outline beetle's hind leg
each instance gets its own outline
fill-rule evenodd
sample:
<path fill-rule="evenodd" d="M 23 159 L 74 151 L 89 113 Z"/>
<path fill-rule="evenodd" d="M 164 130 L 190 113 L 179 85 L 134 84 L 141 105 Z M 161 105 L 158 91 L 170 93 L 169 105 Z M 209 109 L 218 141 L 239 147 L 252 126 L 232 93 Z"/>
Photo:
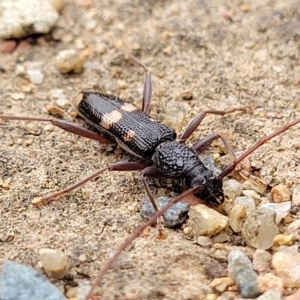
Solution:
<path fill-rule="evenodd" d="M 52 118 L 32 117 L 17 116 L 7 115 L 0 115 L 0 120 L 11 120 L 28 121 L 47 122 L 66 131 L 82 137 L 98 141 L 102 143 L 108 144 L 115 143 L 115 141 L 108 138 L 103 137 L 98 134 L 80 127 L 73 124 L 65 121 Z"/>
<path fill-rule="evenodd" d="M 32 204 L 37 205 L 45 205 L 50 202 L 69 193 L 74 190 L 81 186 L 87 182 L 98 177 L 103 173 L 107 171 L 136 171 L 145 169 L 146 167 L 145 165 L 133 162 L 116 162 L 118 163 L 110 164 L 109 166 L 97 171 L 85 178 L 79 181 L 74 184 L 69 186 L 62 190 L 46 196 L 40 197 L 33 199 Z"/>

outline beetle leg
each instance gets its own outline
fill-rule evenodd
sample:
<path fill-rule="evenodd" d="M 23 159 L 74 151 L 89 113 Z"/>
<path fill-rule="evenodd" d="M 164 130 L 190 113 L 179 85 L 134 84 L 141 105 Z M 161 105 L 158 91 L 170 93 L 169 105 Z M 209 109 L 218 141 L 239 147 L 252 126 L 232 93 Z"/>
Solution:
<path fill-rule="evenodd" d="M 152 82 L 151 75 L 149 71 L 145 65 L 139 60 L 133 56 L 125 54 L 125 59 L 131 60 L 134 63 L 140 66 L 144 69 L 145 73 L 145 76 L 143 93 L 142 112 L 148 115 L 150 106 L 152 94 Z"/>
<path fill-rule="evenodd" d="M 55 199 L 65 195 L 76 189 L 92 179 L 96 178 L 100 175 L 106 171 L 136 171 L 145 169 L 146 167 L 145 165 L 133 162 L 116 162 L 118 163 L 111 164 L 107 167 L 97 171 L 85 178 L 79 181 L 74 184 L 69 186 L 62 190 L 46 196 L 33 199 L 32 204 L 37 205 L 44 205 Z"/>
<path fill-rule="evenodd" d="M 60 128 L 66 131 L 82 137 L 83 137 L 98 141 L 102 143 L 108 144 L 115 143 L 115 141 L 108 138 L 103 137 L 98 134 L 80 127 L 73 124 L 65 121 L 52 118 L 32 117 L 15 116 L 7 115 L 0 115 L 0 120 L 14 120 L 29 121 L 48 122 L 55 126 Z"/>
<path fill-rule="evenodd" d="M 147 179 L 153 179 L 161 177 L 163 177 L 163 174 L 153 166 L 147 166 L 142 172 L 142 181 L 147 194 L 152 204 L 155 211 L 156 212 L 157 212 L 161 209 L 156 199 L 151 192 L 150 188 L 147 182 Z M 164 221 L 162 216 L 157 218 L 157 224 L 158 238 L 163 240 L 166 236 L 164 232 Z"/>
<path fill-rule="evenodd" d="M 207 114 L 213 114 L 223 116 L 227 114 L 228 114 L 239 111 L 246 112 L 250 110 L 252 113 L 252 111 L 251 107 L 247 106 L 243 106 L 245 107 L 237 107 L 222 111 L 216 110 L 208 110 L 200 113 L 194 117 L 185 130 L 180 139 L 179 142 L 184 143 L 191 135 L 197 128 L 203 120 Z"/>

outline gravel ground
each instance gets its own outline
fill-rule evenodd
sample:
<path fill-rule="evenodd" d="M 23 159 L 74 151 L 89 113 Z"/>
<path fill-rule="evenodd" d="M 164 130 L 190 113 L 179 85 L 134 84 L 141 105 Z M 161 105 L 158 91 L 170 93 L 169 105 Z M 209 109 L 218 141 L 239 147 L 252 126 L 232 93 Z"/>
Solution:
<path fill-rule="evenodd" d="M 122 59 L 120 49 L 136 56 L 146 64 L 153 76 L 153 96 L 151 117 L 168 122 L 168 109 L 178 106 L 185 110 L 184 124 L 178 123 L 175 129 L 180 133 L 192 117 L 204 109 L 227 109 L 235 106 L 250 105 L 253 109 L 253 114 L 234 113 L 225 117 L 208 116 L 190 140 L 192 142 L 212 132 L 224 134 L 237 152 L 244 151 L 262 136 L 299 117 L 300 68 L 299 64 L 300 0 L 254 1 L 249 2 L 216 0 L 154 1 L 68 1 L 65 5 L 57 25 L 52 34 L 56 41 L 47 36 L 28 39 L 14 53 L 0 55 L 0 111 L 6 114 L 41 116 L 48 117 L 46 106 L 50 104 L 57 105 L 50 95 L 51 90 L 62 89 L 68 100 L 63 108 L 65 112 L 63 119 L 85 126 L 83 121 L 74 117 L 74 110 L 71 105 L 72 100 L 80 90 L 94 89 L 113 93 L 140 106 L 142 97 L 143 71 Z M 31 204 L 32 198 L 59 190 L 111 162 L 132 158 L 117 149 L 71 135 L 47 124 L 18 122 L 0 122 L 0 181 L 3 187 L 0 191 L 0 262 L 9 259 L 38 268 L 38 249 L 48 247 L 64 251 L 70 259 L 73 281 L 78 282 L 95 277 L 109 256 L 125 239 L 134 228 L 143 222 L 138 211 L 145 196 L 138 173 L 106 174 L 66 196 L 43 207 L 36 208 Z M 222 268 L 231 245 L 224 244 L 216 255 L 215 248 L 205 249 L 193 243 L 179 230 L 167 230 L 167 240 L 155 241 L 155 228 L 151 228 L 149 236 L 140 237 L 115 268 L 106 275 L 99 289 L 104 299 L 202 299 L 210 292 L 209 283 L 213 268 Z M 299 156 L 300 138 L 296 126 L 257 150 L 251 157 L 252 164 L 261 178 L 271 185 L 282 182 L 292 189 L 300 184 Z M 55 56 L 64 49 L 77 49 L 86 60 L 85 70 L 79 74 L 61 75 L 55 67 Z M 43 62 L 42 71 L 46 79 L 39 85 L 32 85 L 26 75 L 16 75 L 16 64 L 27 66 L 34 62 Z M 216 141 L 207 153 L 222 152 L 224 147 Z M 154 194 L 167 194 L 171 191 L 153 185 Z M 193 93 L 193 100 L 183 100 L 181 96 L 186 89 Z M 61 288 L 73 282 L 71 280 L 54 282 Z M 242 249 L 251 256 L 252 250 L 246 247 Z M 16 100 L 16 93 L 23 93 L 22 99 Z"/>

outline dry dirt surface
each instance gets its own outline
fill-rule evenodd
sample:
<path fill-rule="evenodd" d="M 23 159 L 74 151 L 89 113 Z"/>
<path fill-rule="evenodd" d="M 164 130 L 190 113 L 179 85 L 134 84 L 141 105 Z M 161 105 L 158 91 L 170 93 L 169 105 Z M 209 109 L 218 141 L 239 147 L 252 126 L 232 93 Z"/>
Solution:
<path fill-rule="evenodd" d="M 191 143 L 212 132 L 224 134 L 236 151 L 243 152 L 262 136 L 270 133 L 284 124 L 299 117 L 300 68 L 299 63 L 300 15 L 300 2 L 296 0 L 260 1 L 189 0 L 179 1 L 107 1 L 67 0 L 57 25 L 52 34 L 57 40 L 51 39 L 51 35 L 27 40 L 28 45 L 9 54 L 0 54 L 0 111 L 6 114 L 49 117 L 45 106 L 56 103 L 49 95 L 51 90 L 62 89 L 69 102 L 64 105 L 64 119 L 86 127 L 82 120 L 74 117 L 71 101 L 82 90 L 99 90 L 112 93 L 141 107 L 143 71 L 121 58 L 120 49 L 136 56 L 146 64 L 153 76 L 153 98 L 151 116 L 162 121 L 168 121 L 167 109 L 178 106 L 185 110 L 184 122 L 175 128 L 180 134 L 191 118 L 204 109 L 223 109 L 249 104 L 253 109 L 253 114 L 234 113 L 225 117 L 208 116 L 191 139 Z M 0 121 L 0 214 L 0 264 L 7 258 L 39 269 L 39 248 L 51 248 L 63 250 L 70 259 L 71 268 L 69 280 L 55 282 L 61 289 L 65 285 L 93 279 L 113 252 L 137 226 L 143 223 L 138 211 L 145 196 L 138 172 L 106 174 L 60 199 L 42 207 L 36 207 L 31 204 L 33 198 L 59 190 L 111 162 L 135 159 L 113 147 L 107 146 L 75 136 L 43 123 L 7 122 Z M 162 241 L 155 241 L 156 228 L 151 228 L 149 235 L 140 237 L 101 282 L 98 292 L 105 299 L 203 299 L 211 291 L 209 285 L 213 271 L 222 273 L 231 244 L 225 244 L 219 249 L 204 249 L 190 240 L 179 230 L 167 230 L 168 238 Z M 299 125 L 258 149 L 251 157 L 252 163 L 262 178 L 271 185 L 281 182 L 292 188 L 300 184 L 299 149 Z M 61 75 L 55 65 L 55 56 L 63 49 L 77 49 L 85 58 L 85 68 L 81 74 Z M 15 72 L 17 64 L 25 65 L 34 62 L 43 62 L 44 83 L 32 86 L 25 75 L 17 76 Z M 222 144 L 216 141 L 206 154 L 224 152 Z M 154 194 L 167 194 L 171 191 L 152 185 Z M 182 92 L 188 90 L 194 95 L 192 100 L 182 100 Z M 13 93 L 24 93 L 24 99 L 14 100 Z M 251 254 L 251 249 L 243 247 L 244 252 Z"/>

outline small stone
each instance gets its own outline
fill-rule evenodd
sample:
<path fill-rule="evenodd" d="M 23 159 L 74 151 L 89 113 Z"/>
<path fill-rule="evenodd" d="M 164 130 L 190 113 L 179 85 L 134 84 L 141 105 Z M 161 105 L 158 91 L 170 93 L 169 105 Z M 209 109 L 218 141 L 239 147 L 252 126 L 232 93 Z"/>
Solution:
<path fill-rule="evenodd" d="M 119 80 L 117 81 L 118 87 L 119 89 L 123 89 L 127 88 L 127 84 L 125 80 Z"/>
<path fill-rule="evenodd" d="M 229 214 L 229 225 L 232 230 L 237 233 L 241 231 L 241 227 L 244 220 L 246 216 L 246 207 L 242 205 L 235 205 L 231 210 Z"/>
<path fill-rule="evenodd" d="M 255 248 L 264 249 L 268 249 L 272 247 L 274 238 L 278 233 L 278 229 L 275 223 L 275 215 L 265 211 L 261 210 L 255 210 L 249 214 L 246 218 L 241 230 L 242 235 L 244 238 L 248 246 L 251 246 Z"/>
<path fill-rule="evenodd" d="M 85 262 L 87 259 L 86 255 L 82 254 L 81 255 L 80 254 L 78 258 L 80 262 Z"/>
<path fill-rule="evenodd" d="M 222 293 L 217 299 L 218 300 L 234 300 L 238 299 L 237 294 L 237 292 L 233 291 L 226 291 Z"/>
<path fill-rule="evenodd" d="M 300 253 L 294 254 L 288 251 L 275 252 L 272 258 L 272 265 L 274 269 L 277 276 L 281 278 L 285 287 L 298 288 L 300 287 Z"/>
<path fill-rule="evenodd" d="M 205 300 L 217 300 L 218 299 L 218 295 L 216 294 L 207 294 Z"/>
<path fill-rule="evenodd" d="M 44 269 L 48 276 L 53 278 L 60 279 L 64 277 L 67 274 L 69 267 L 68 261 L 66 255 L 62 252 L 58 250 L 45 248 L 39 250 L 40 255 L 43 266 Z"/>
<path fill-rule="evenodd" d="M 10 187 L 8 183 L 7 182 L 3 182 L 1 185 L 1 187 L 5 190 L 9 190 Z"/>
<path fill-rule="evenodd" d="M 270 193 L 271 197 L 275 203 L 279 203 L 287 201 L 289 201 L 291 196 L 289 189 L 284 185 L 282 184 L 278 184 L 272 188 Z"/>
<path fill-rule="evenodd" d="M 25 99 L 25 94 L 23 93 L 14 93 L 10 94 L 10 95 L 13 100 L 21 100 Z"/>
<path fill-rule="evenodd" d="M 8 54 L 13 52 L 17 46 L 17 42 L 14 40 L 6 40 L 8 41 L 3 41 L 0 47 L 0 52 Z"/>
<path fill-rule="evenodd" d="M 267 291 L 262 295 L 257 298 L 257 300 L 280 300 L 282 299 L 281 296 L 280 292 L 276 289 L 271 289 Z"/>
<path fill-rule="evenodd" d="M 292 206 L 299 207 L 300 205 L 300 187 L 298 186 L 296 186 L 293 191 L 292 198 Z"/>
<path fill-rule="evenodd" d="M 186 100 L 191 100 L 193 99 L 193 95 L 191 91 L 189 90 L 185 90 L 181 92 L 179 96 L 181 98 L 179 99 Z"/>
<path fill-rule="evenodd" d="M 67 300 L 58 289 L 52 284 L 48 280 L 44 275 L 27 266 L 21 265 L 11 261 L 5 261 L 2 268 L 2 273 L 0 277 L 0 296 L 1 300 L 22 300 L 26 299 L 37 300 L 43 299 L 52 300 Z"/>
<path fill-rule="evenodd" d="M 77 294 L 78 287 L 76 286 L 77 287 L 72 287 L 68 288 L 65 294 L 69 300 L 71 298 L 76 298 Z"/>
<path fill-rule="evenodd" d="M 53 99 L 59 107 L 66 107 L 69 102 L 65 94 L 64 90 L 60 89 L 51 89 L 48 93 L 48 95 L 52 101 Z"/>
<path fill-rule="evenodd" d="M 240 291 L 242 297 L 247 298 L 254 298 L 258 296 L 260 294 L 258 290 L 257 279 L 257 274 L 251 269 L 241 269 L 237 274 L 235 280 L 238 287 Z"/>
<path fill-rule="evenodd" d="M 58 11 L 57 13 L 49 1 L 33 0 L 29 0 L 25 1 L 21 0 L 7 1 L 1 1 L 0 4 L 1 17 L 0 28 L 0 38 L 6 39 L 13 38 L 21 38 L 33 34 L 46 34 L 54 27 L 59 17 Z"/>
<path fill-rule="evenodd" d="M 245 180 L 247 181 L 243 182 L 242 186 L 244 190 L 253 190 L 257 192 L 257 193 L 261 195 L 264 194 L 265 190 L 266 190 L 267 186 L 263 184 L 256 184 L 253 182 L 249 180 Z"/>
<path fill-rule="evenodd" d="M 280 235 L 275 236 L 274 240 L 273 249 L 275 250 L 277 249 L 281 246 L 291 246 L 293 241 L 293 237 L 292 233 L 291 235 L 278 234 Z"/>
<path fill-rule="evenodd" d="M 37 84 L 42 84 L 44 80 L 44 75 L 40 70 L 30 69 L 26 71 L 28 72 L 27 73 L 29 77 L 29 80 L 32 82 L 30 83 Z"/>
<path fill-rule="evenodd" d="M 258 288 L 261 293 L 264 293 L 269 290 L 274 289 L 278 291 L 280 296 L 282 293 L 283 295 L 284 288 L 282 280 L 277 276 L 272 273 L 267 273 L 258 276 Z"/>
<path fill-rule="evenodd" d="M 260 249 L 256 249 L 253 256 L 253 269 L 260 273 L 269 271 L 271 266 L 272 255 L 268 252 L 266 250 Z"/>
<path fill-rule="evenodd" d="M 222 277 L 220 278 L 215 278 L 210 284 L 210 286 L 211 288 L 219 293 L 222 293 L 228 289 L 228 287 L 235 285 L 235 281 L 232 278 L 228 277 Z"/>
<path fill-rule="evenodd" d="M 220 244 L 230 241 L 230 240 L 229 236 L 225 233 L 227 232 L 222 231 L 216 235 L 212 238 L 212 240 L 214 244 L 216 243 L 220 243 Z"/>
<path fill-rule="evenodd" d="M 197 244 L 199 244 L 199 245 L 204 247 L 208 247 L 212 246 L 212 239 L 206 236 L 199 236 L 197 239 Z M 185 227 L 188 228 L 190 227 Z"/>
<path fill-rule="evenodd" d="M 237 181 L 233 179 L 229 179 L 223 183 L 223 187 L 224 195 L 228 197 L 229 199 L 233 200 L 237 197 L 241 195 L 242 189 L 242 184 Z"/>
<path fill-rule="evenodd" d="M 183 233 L 186 235 L 190 234 L 191 230 L 191 228 L 190 227 L 186 227 L 183 229 Z"/>
<path fill-rule="evenodd" d="M 221 169 L 217 166 L 215 160 L 210 156 L 206 157 L 202 160 L 202 161 L 206 168 L 207 168 L 212 171 L 215 175 L 219 175 L 221 173 Z"/>
<path fill-rule="evenodd" d="M 63 74 L 65 74 L 73 71 L 75 73 L 80 73 L 82 70 L 84 61 L 83 59 L 76 50 L 70 49 L 68 50 L 64 50 L 59 53 L 56 58 L 57 60 L 56 65 L 59 71 Z"/>
<path fill-rule="evenodd" d="M 289 200 L 288 202 L 278 203 L 267 203 L 263 204 L 260 206 L 260 210 L 268 211 L 268 212 L 277 214 L 276 215 L 276 220 L 275 218 L 276 224 L 279 224 L 281 220 L 285 218 L 288 215 L 291 208 L 291 203 Z"/>
<path fill-rule="evenodd" d="M 26 71 L 25 66 L 19 63 L 15 65 L 15 73 L 17 76 L 21 76 L 25 75 Z"/>
<path fill-rule="evenodd" d="M 235 280 L 237 274 L 240 270 L 247 269 L 252 269 L 252 264 L 250 260 L 245 254 L 245 253 L 240 250 L 231 250 L 228 256 L 228 276 L 234 280 Z"/>
<path fill-rule="evenodd" d="M 46 107 L 48 114 L 55 116 L 63 117 L 65 112 L 64 111 L 64 110 L 56 106 L 52 105 L 47 105 Z"/>
<path fill-rule="evenodd" d="M 198 204 L 190 208 L 188 226 L 191 227 L 191 234 L 193 237 L 206 236 L 214 236 L 226 227 L 228 223 L 228 217 L 225 216 L 210 208 L 203 204 Z"/>
<path fill-rule="evenodd" d="M 182 202 L 178 202 L 175 204 L 169 209 L 167 211 L 163 216 L 165 224 L 165 226 L 170 228 L 174 227 L 179 226 L 186 220 L 188 211 L 189 211 L 189 204 Z M 148 203 L 144 203 L 141 209 L 140 213 L 141 217 L 148 219 L 152 217 L 155 212 L 153 207 L 150 201 Z M 170 200 L 170 198 L 164 197 L 160 197 L 156 200 L 160 206 L 160 207 L 164 207 Z"/>
<path fill-rule="evenodd" d="M 253 198 L 246 196 L 239 196 L 241 197 L 236 197 L 234 201 L 234 205 L 240 205 L 246 207 L 247 214 L 248 214 L 253 211 L 254 211 L 255 207 L 255 203 Z"/>

